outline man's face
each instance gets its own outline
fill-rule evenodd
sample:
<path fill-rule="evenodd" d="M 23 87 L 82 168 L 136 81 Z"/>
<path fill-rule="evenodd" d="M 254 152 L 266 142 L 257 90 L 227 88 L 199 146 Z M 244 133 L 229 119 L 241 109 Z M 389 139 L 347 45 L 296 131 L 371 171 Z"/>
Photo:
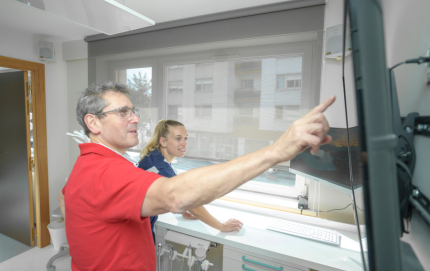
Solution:
<path fill-rule="evenodd" d="M 117 111 L 102 115 L 99 121 L 100 125 L 100 132 L 98 136 L 103 144 L 123 154 L 124 154 L 126 150 L 138 144 L 138 140 L 137 125 L 140 121 L 138 117 L 133 113 L 129 118 L 123 118 Z M 118 92 L 108 91 L 103 96 L 104 99 L 107 106 L 101 111 L 104 112 L 126 107 L 133 108 L 133 105 L 127 96 Z"/>

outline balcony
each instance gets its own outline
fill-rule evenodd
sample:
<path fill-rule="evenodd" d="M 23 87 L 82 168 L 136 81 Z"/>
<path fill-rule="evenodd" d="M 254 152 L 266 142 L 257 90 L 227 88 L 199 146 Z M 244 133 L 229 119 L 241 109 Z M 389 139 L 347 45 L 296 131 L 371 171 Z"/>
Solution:
<path fill-rule="evenodd" d="M 234 102 L 240 104 L 244 103 L 245 104 L 251 105 L 255 105 L 259 106 L 260 102 L 261 90 L 259 89 L 249 88 L 251 89 L 236 89 L 234 92 Z"/>

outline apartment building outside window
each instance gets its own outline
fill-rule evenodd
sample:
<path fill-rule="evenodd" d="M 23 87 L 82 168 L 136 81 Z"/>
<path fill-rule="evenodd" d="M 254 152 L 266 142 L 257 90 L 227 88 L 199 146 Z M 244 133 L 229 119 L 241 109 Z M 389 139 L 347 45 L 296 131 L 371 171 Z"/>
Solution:
<path fill-rule="evenodd" d="M 283 105 L 281 106 L 276 106 L 276 111 L 275 118 L 281 120 L 295 120 L 299 117 L 300 113 L 300 105 Z"/>
<path fill-rule="evenodd" d="M 169 92 L 173 93 L 176 92 L 182 92 L 183 90 L 183 81 L 170 81 L 169 84 Z"/>
<path fill-rule="evenodd" d="M 302 85 L 301 75 L 295 74 L 296 75 L 288 74 L 280 74 L 282 75 L 277 75 L 277 89 L 281 89 L 280 90 L 284 89 L 289 90 L 294 90 L 299 89 L 303 86 Z"/>
<path fill-rule="evenodd" d="M 168 109 L 167 116 L 168 119 L 174 119 L 172 120 L 182 121 L 182 107 L 178 105 L 168 105 Z"/>
<path fill-rule="evenodd" d="M 212 105 L 198 105 L 200 106 L 195 106 L 195 116 L 198 117 L 211 117 L 212 115 Z"/>
<path fill-rule="evenodd" d="M 254 80 L 252 79 L 248 79 L 244 80 L 241 80 L 241 89 L 244 90 L 250 90 L 254 89 Z"/>
<path fill-rule="evenodd" d="M 197 79 L 196 82 L 196 91 L 212 91 L 213 89 L 213 79 L 211 78 L 208 78 L 204 79 Z"/>

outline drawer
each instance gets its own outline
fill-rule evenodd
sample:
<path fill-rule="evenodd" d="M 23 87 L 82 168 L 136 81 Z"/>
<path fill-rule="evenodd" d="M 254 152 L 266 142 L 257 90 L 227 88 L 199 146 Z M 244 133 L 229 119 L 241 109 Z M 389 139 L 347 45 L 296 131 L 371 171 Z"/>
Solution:
<path fill-rule="evenodd" d="M 164 238 L 166 231 L 166 229 L 162 227 L 155 226 L 154 229 L 155 235 L 160 237 Z"/>
<path fill-rule="evenodd" d="M 278 269 L 274 269 L 257 265 L 250 263 L 236 261 L 228 258 L 223 257 L 223 271 L 271 271 L 280 270 Z M 289 266 L 282 266 L 282 270 L 283 271 L 298 271 L 298 269 L 287 267 Z M 276 268 L 280 268 L 281 266 L 277 264 Z"/>
<path fill-rule="evenodd" d="M 263 270 L 269 270 L 273 271 L 278 269 L 282 267 L 283 271 L 287 270 L 290 271 L 309 271 L 309 268 L 308 268 L 269 257 L 246 251 L 244 251 L 234 248 L 224 246 L 224 253 L 223 251 L 224 260 L 227 258 L 240 263 L 240 267 L 242 268 L 242 264 L 249 266 L 258 267 Z M 272 268 L 266 266 L 268 266 L 274 267 Z M 229 271 L 227 268 L 225 271 Z"/>

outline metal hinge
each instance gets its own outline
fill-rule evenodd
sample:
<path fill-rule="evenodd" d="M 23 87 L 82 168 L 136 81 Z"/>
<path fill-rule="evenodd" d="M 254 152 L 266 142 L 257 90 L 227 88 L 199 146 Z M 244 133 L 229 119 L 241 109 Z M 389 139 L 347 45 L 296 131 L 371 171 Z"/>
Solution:
<path fill-rule="evenodd" d="M 28 113 L 30 114 L 32 112 L 31 99 L 31 85 L 29 84 L 27 84 L 26 87 L 27 104 Z"/>
<path fill-rule="evenodd" d="M 35 166 L 34 162 L 34 158 L 29 157 L 29 171 L 33 171 L 32 170 Z"/>
<path fill-rule="evenodd" d="M 31 238 L 33 242 L 34 242 L 37 237 L 37 229 L 35 228 L 33 228 L 33 230 L 31 234 Z"/>
<path fill-rule="evenodd" d="M 30 101 L 28 99 L 27 104 L 27 110 L 28 114 L 32 113 L 32 109 Z"/>

